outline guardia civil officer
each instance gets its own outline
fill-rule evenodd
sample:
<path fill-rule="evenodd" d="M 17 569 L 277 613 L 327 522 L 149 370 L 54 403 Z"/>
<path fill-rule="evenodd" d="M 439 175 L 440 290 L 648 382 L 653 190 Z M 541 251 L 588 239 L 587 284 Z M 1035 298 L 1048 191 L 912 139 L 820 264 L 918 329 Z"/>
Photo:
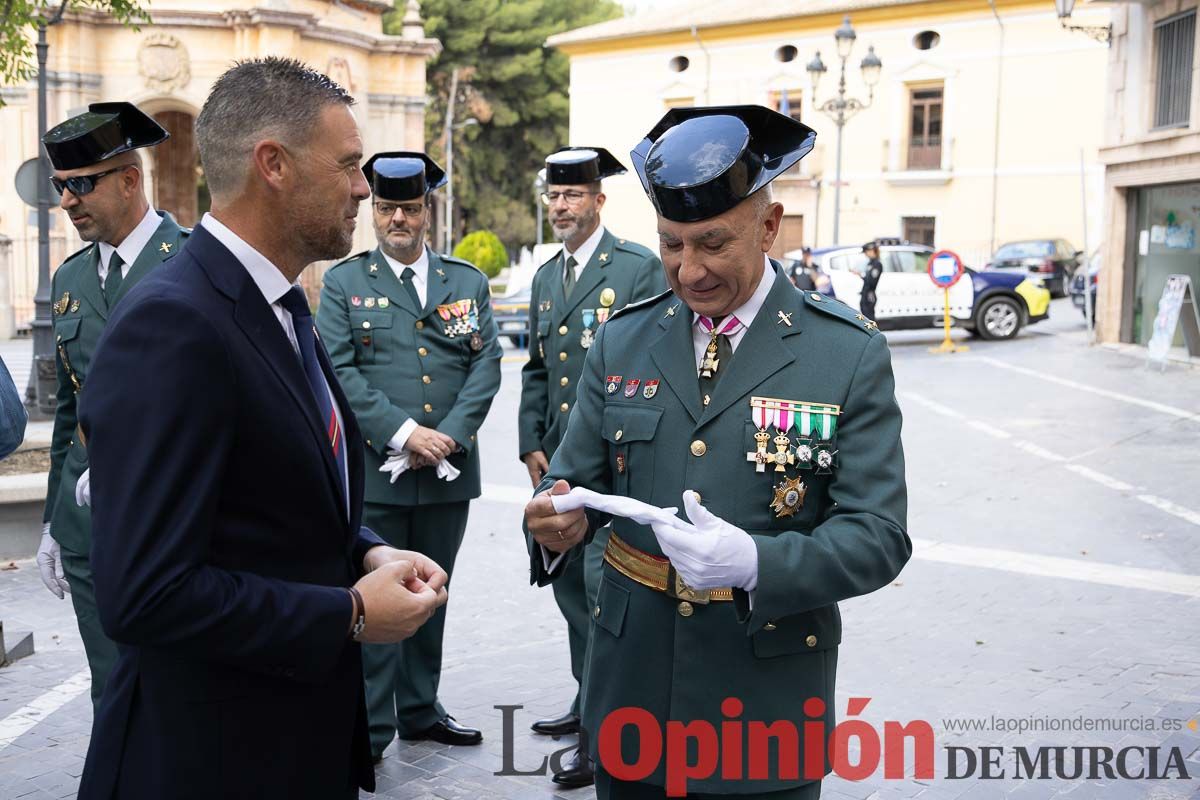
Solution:
<path fill-rule="evenodd" d="M 869 258 L 863 277 L 863 284 L 860 296 L 860 311 L 869 320 L 875 320 L 875 308 L 877 300 L 877 287 L 883 271 L 883 267 L 879 255 L 879 244 L 875 241 L 870 241 L 863 245 L 863 253 Z"/>
<path fill-rule="evenodd" d="M 394 546 L 425 553 L 451 574 L 465 532 L 470 501 L 481 494 L 477 433 L 500 386 L 500 348 L 492 315 L 488 278 L 468 262 L 434 253 L 424 243 L 430 220 L 430 193 L 446 183 L 445 172 L 423 152 L 387 152 L 374 155 L 363 168 L 373 192 L 373 223 L 379 246 L 338 263 L 326 273 L 316 323 L 363 433 L 367 472 L 363 523 Z M 481 731 L 457 723 L 438 702 L 445 613 L 442 607 L 416 634 L 397 645 L 364 645 L 363 653 L 372 755 L 377 762 L 395 735 L 411 740 L 427 739 L 450 745 L 474 745 L 482 741 Z"/>
<path fill-rule="evenodd" d="M 766 256 L 778 234 L 783 207 L 771 200 L 768 184 L 811 150 L 816 134 L 802 124 L 761 106 L 672 109 L 632 152 L 635 167 L 657 212 L 660 248 L 670 291 L 618 313 L 602 328 L 587 356 L 568 430 L 525 514 L 536 583 L 557 580 L 562 566 L 604 525 L 612 523 L 593 619 L 583 703 L 583 724 L 591 731 L 618 708 L 644 708 L 662 729 L 668 721 L 706 721 L 718 731 L 724 719 L 795 725 L 801 757 L 809 749 L 804 723 L 822 714 L 826 733 L 834 729 L 834 674 L 842 632 L 837 602 L 887 585 L 910 557 L 900 425 L 888 347 L 873 323 L 838 301 L 795 289 L 780 265 Z M 776 800 L 818 797 L 821 781 L 792 774 L 769 752 L 766 778 L 748 780 L 744 746 L 732 760 L 726 751 L 712 752 L 714 770 L 685 784 L 689 798 L 728 795 Z M 617 780 L 598 763 L 599 798 L 661 798 L 668 776 L 662 759 L 639 781 Z M 582 503 L 578 493 L 551 501 L 575 486 L 663 508 L 640 523 Z M 635 725 L 615 741 L 626 765 L 640 763 Z M 641 390 L 653 381 L 663 384 L 653 394 Z"/>
<path fill-rule="evenodd" d="M 53 275 L 51 289 L 56 350 L 57 394 L 43 532 L 37 559 L 43 582 L 59 599 L 70 592 L 91 673 L 91 698 L 97 704 L 117 656 L 115 644 L 104 634 L 97 616 L 89 556 L 91 532 L 87 446 L 77 431 L 77 407 L 98 341 L 117 302 L 141 279 L 176 253 L 189 234 L 167 213 L 154 210 L 146 199 L 144 166 L 138 150 L 160 144 L 170 134 L 130 102 L 90 103 L 88 110 L 53 127 L 42 139 L 53 170 L 51 182 L 61 194 L 60 204 L 86 246 L 67 258 Z"/>
<path fill-rule="evenodd" d="M 586 354 L 603 322 L 621 306 L 653 296 L 666 288 L 661 262 L 648 248 L 611 234 L 600 221 L 606 200 L 601 181 L 626 172 L 625 167 L 603 147 L 564 147 L 547 157 L 545 163 L 547 190 L 541 197 L 549 209 L 549 219 L 554 236 L 565 243 L 562 250 L 540 267 L 533 280 L 530 303 L 530 357 L 522 372 L 522 395 L 519 416 L 519 454 L 535 487 L 541 480 L 564 434 Z M 582 679 L 590 618 L 589 592 L 585 587 L 585 558 L 567 564 L 564 575 L 552 584 L 556 601 L 567 623 L 572 672 L 578 684 Z M 538 734 L 557 736 L 579 733 L 579 692 L 564 715 L 535 722 L 531 728 Z M 578 751 L 552 780 L 561 785 L 581 786 L 593 783 L 593 770 L 585 750 Z M 587 574 L 597 581 L 604 537 L 602 533 L 589 552 Z"/>

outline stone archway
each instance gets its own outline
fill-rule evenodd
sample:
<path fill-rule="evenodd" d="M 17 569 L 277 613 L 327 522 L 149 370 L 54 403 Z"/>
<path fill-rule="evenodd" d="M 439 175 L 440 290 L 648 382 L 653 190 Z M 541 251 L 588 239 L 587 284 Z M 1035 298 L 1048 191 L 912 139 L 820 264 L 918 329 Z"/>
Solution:
<path fill-rule="evenodd" d="M 186 111 L 168 110 L 155 113 L 153 118 L 170 133 L 170 138 L 152 150 L 154 162 L 154 200 L 157 208 L 171 213 L 179 224 L 188 227 L 194 226 L 208 206 L 207 192 L 202 181 L 194 133 L 194 116 Z"/>

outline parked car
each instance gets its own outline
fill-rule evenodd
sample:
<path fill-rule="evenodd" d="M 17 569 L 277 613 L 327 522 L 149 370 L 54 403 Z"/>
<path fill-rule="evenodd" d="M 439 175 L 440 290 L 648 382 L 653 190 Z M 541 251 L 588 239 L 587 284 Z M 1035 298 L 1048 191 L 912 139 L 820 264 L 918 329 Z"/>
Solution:
<path fill-rule="evenodd" d="M 531 287 L 527 286 L 511 295 L 493 298 L 492 306 L 493 314 L 500 336 L 508 338 L 515 347 L 522 348 L 527 346 L 530 328 L 529 319 L 529 306 L 531 294 Z"/>
<path fill-rule="evenodd" d="M 968 268 L 967 273 L 950 291 L 950 312 L 954 324 L 986 339 L 1006 339 L 1014 337 L 1023 325 L 1037 323 L 1049 317 L 1050 295 L 1040 280 L 1001 271 L 981 272 Z M 876 321 L 882 329 L 911 329 L 942 325 L 945 305 L 944 292 L 933 284 L 927 273 L 928 260 L 936 250 L 931 247 L 898 239 L 878 239 L 884 269 L 877 288 Z M 855 308 L 859 307 L 863 273 L 868 262 L 859 245 L 821 248 L 813 252 L 814 261 L 830 278 L 830 295 Z M 799 250 L 785 254 L 785 258 L 799 258 Z"/>
<path fill-rule="evenodd" d="M 1067 296 L 1070 280 L 1081 262 L 1082 251 L 1078 251 L 1065 239 L 1037 239 L 1011 242 L 1000 246 L 984 270 L 1010 271 L 1025 274 L 1030 277 L 1042 279 L 1053 296 Z"/>
<path fill-rule="evenodd" d="M 1091 297 L 1092 321 L 1094 326 L 1098 288 L 1098 280 L 1102 265 L 1102 254 L 1099 250 L 1094 253 L 1089 261 L 1086 273 L 1086 284 Z M 1070 284 L 1069 292 L 1073 305 L 1079 309 L 1086 319 L 1087 315 L 1087 308 L 1084 290 L 1085 282 L 1085 269 L 1081 266 L 1075 273 Z"/>

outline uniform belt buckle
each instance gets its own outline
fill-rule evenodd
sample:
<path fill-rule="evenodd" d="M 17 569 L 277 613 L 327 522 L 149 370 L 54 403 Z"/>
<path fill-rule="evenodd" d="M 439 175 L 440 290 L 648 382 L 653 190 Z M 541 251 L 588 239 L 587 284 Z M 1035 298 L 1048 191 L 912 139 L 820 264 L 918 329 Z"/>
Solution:
<path fill-rule="evenodd" d="M 709 604 L 711 599 L 709 589 L 695 589 L 688 586 L 679 575 L 672 564 L 669 571 L 667 594 L 675 599 L 700 604 Z"/>

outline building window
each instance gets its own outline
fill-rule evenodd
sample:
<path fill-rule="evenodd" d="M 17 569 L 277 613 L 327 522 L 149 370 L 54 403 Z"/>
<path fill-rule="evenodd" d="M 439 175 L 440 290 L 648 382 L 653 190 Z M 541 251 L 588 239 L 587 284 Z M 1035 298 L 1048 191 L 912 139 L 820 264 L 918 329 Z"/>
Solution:
<path fill-rule="evenodd" d="M 910 115 L 908 161 L 908 170 L 935 169 L 940 168 L 942 151 L 943 86 L 913 88 L 910 97 Z"/>
<path fill-rule="evenodd" d="M 935 225 L 935 217 L 902 217 L 902 234 L 904 239 L 913 244 L 923 244 L 930 247 L 934 247 Z"/>
<path fill-rule="evenodd" d="M 803 99 L 801 90 L 776 90 L 769 93 L 769 104 L 775 110 L 797 121 L 802 121 L 802 103 Z"/>
<path fill-rule="evenodd" d="M 1196 12 L 1192 11 L 1165 19 L 1155 25 L 1156 89 L 1154 128 L 1185 126 L 1189 125 L 1194 51 Z"/>
<path fill-rule="evenodd" d="M 680 55 L 672 58 L 668 63 L 668 67 L 671 71 L 679 73 L 687 70 L 690 65 L 690 60 L 687 56 Z"/>
<path fill-rule="evenodd" d="M 937 46 L 940 42 L 940 36 L 937 32 L 930 30 L 926 30 L 916 34 L 913 38 L 913 47 L 919 50 L 930 50 Z"/>

